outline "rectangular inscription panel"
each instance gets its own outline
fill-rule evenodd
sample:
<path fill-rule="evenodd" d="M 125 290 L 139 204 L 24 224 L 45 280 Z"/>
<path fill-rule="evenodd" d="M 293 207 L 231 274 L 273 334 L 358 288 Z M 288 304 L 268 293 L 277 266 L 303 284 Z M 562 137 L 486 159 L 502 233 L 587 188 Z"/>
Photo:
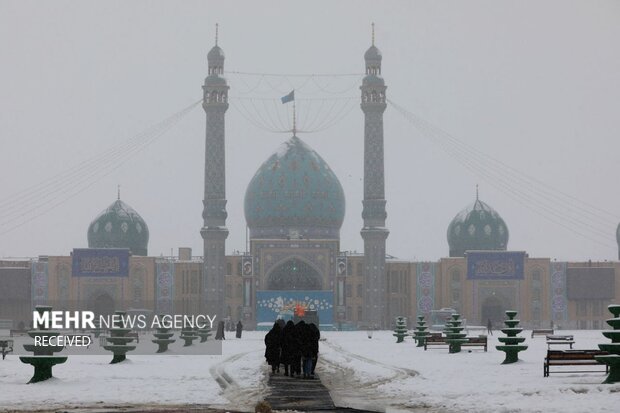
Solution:
<path fill-rule="evenodd" d="M 524 278 L 524 268 L 525 252 L 487 251 L 468 251 L 466 255 L 467 257 L 467 278 L 473 280 L 520 280 Z"/>
<path fill-rule="evenodd" d="M 72 255 L 72 276 L 77 277 L 128 277 L 129 255 L 129 249 L 74 249 Z"/>

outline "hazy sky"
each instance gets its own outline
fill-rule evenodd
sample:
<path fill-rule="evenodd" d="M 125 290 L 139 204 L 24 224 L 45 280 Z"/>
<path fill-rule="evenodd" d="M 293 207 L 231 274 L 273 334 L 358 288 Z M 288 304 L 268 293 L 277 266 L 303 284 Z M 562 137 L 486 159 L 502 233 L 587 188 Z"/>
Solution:
<path fill-rule="evenodd" d="M 549 222 L 470 171 L 413 128 L 390 106 L 385 113 L 386 192 L 389 230 L 388 252 L 402 259 L 434 260 L 447 255 L 446 227 L 454 216 L 475 199 L 475 184 L 480 183 L 480 197 L 502 215 L 510 230 L 509 250 L 525 250 L 532 256 L 576 260 L 618 259 L 615 231 L 620 218 L 619 164 L 620 144 L 620 1 L 320 1 L 300 2 L 156 1 L 0 1 L 0 201 L 115 146 L 201 98 L 201 86 L 207 73 L 206 54 L 214 43 L 214 23 L 220 22 L 219 43 L 226 53 L 225 70 L 267 73 L 362 73 L 364 52 L 370 45 L 370 22 L 376 22 L 376 44 L 381 50 L 388 97 L 471 146 L 570 195 L 616 214 L 604 218 L 610 234 L 601 246 L 568 230 L 579 217 L 556 216 L 565 226 Z M 165 135 L 118 169 L 62 204 L 36 218 L 16 230 L 0 235 L 0 258 L 67 254 L 75 247 L 87 247 L 86 231 L 92 219 L 116 199 L 117 184 L 121 184 L 121 198 L 141 214 L 150 228 L 149 255 L 169 255 L 172 247 L 191 246 L 195 255 L 203 255 L 201 240 L 205 115 L 199 106 Z M 363 147 L 363 115 L 356 102 L 353 110 L 336 125 L 322 132 L 300 136 L 330 164 L 344 187 L 347 203 L 346 217 L 341 232 L 341 249 L 360 251 Z M 259 130 L 232 106 L 227 113 L 227 144 L 228 252 L 245 249 L 243 199 L 246 187 L 258 167 L 289 136 Z M 359 78 L 327 79 L 322 87 L 341 97 L 359 96 Z M 274 79 L 271 91 L 264 83 L 253 96 L 273 97 L 304 79 Z M 230 75 L 231 98 L 250 88 L 257 78 Z"/>

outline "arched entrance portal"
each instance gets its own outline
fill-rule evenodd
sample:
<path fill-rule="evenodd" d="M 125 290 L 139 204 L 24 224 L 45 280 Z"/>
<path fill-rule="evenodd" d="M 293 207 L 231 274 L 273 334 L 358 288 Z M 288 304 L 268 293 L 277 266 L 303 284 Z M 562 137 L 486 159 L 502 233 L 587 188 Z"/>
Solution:
<path fill-rule="evenodd" d="M 318 271 L 310 265 L 302 260 L 297 258 L 292 258 L 279 265 L 268 275 L 266 285 L 268 290 L 322 290 L 322 278 Z"/>
<path fill-rule="evenodd" d="M 494 326 L 499 327 L 500 323 L 504 320 L 505 316 L 505 312 L 506 308 L 503 300 L 496 296 L 494 295 L 488 297 L 483 301 L 481 311 L 481 322 L 485 325 L 490 318 Z"/>
<path fill-rule="evenodd" d="M 114 299 L 107 293 L 103 292 L 94 294 L 91 299 L 90 302 L 89 310 L 93 311 L 96 316 L 104 315 L 102 316 L 113 315 L 115 308 Z"/>

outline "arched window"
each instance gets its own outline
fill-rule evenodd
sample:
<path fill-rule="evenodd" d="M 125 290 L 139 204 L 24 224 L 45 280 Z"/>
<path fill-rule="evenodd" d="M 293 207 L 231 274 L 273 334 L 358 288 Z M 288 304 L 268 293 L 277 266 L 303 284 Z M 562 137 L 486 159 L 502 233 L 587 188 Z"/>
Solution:
<path fill-rule="evenodd" d="M 322 290 L 322 280 L 320 275 L 315 269 L 305 262 L 297 258 L 293 258 L 276 267 L 267 278 L 267 290 Z"/>

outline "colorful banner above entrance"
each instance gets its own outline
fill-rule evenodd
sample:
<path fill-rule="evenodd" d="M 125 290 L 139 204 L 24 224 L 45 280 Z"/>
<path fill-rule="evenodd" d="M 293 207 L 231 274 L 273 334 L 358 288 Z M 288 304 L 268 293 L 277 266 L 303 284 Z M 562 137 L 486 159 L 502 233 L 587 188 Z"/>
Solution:
<path fill-rule="evenodd" d="M 72 255 L 72 275 L 75 277 L 127 277 L 129 264 L 129 249 L 92 249 L 74 249 Z"/>
<path fill-rule="evenodd" d="M 318 315 L 320 324 L 322 329 L 330 329 L 333 325 L 333 297 L 334 293 L 331 291 L 257 291 L 257 325 L 259 329 L 271 328 L 274 322 L 277 318 L 281 318 L 287 321 L 293 318 L 295 308 L 300 306 L 307 310 L 316 310 Z"/>
<path fill-rule="evenodd" d="M 483 251 L 485 252 L 468 251 L 466 255 L 467 259 L 467 278 L 473 280 L 520 280 L 524 278 L 524 268 L 525 252 Z"/>

